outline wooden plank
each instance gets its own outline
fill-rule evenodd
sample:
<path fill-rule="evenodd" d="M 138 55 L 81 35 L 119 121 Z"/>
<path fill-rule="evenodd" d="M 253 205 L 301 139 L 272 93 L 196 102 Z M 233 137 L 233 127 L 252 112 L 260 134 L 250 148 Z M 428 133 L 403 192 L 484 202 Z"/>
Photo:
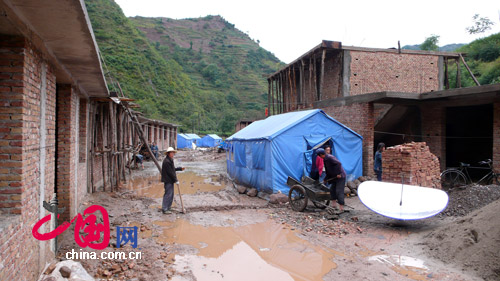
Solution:
<path fill-rule="evenodd" d="M 101 150 L 104 150 L 105 141 L 105 137 L 104 114 L 104 106 L 99 106 L 100 125 L 101 139 Z M 103 191 L 106 191 L 107 188 L 106 172 L 104 160 L 105 160 L 105 156 L 103 155 L 101 155 L 101 165 L 103 181 Z"/>
<path fill-rule="evenodd" d="M 274 83 L 274 87 L 276 88 L 276 95 L 278 98 L 278 114 L 283 113 L 283 98 L 279 90 L 279 79 L 276 79 Z"/>
<path fill-rule="evenodd" d="M 323 99 L 322 98 L 324 85 L 324 63 L 326 56 L 326 49 L 324 49 L 322 50 L 321 65 L 320 82 L 319 100 Z"/>
<path fill-rule="evenodd" d="M 299 91 L 301 106 L 301 108 L 304 108 L 305 102 L 305 97 L 303 89 L 303 83 L 304 69 L 303 60 L 300 61 L 299 76 Z"/>
<path fill-rule="evenodd" d="M 449 89 L 449 81 L 448 64 L 448 59 L 446 56 L 444 59 L 444 66 L 445 68 L 444 73 L 445 71 L 444 75 L 445 75 L 444 77 L 445 89 Z"/>
<path fill-rule="evenodd" d="M 315 100 L 318 101 L 319 99 L 319 94 L 317 84 L 317 65 L 316 56 L 314 53 L 313 60 L 313 69 L 314 87 L 314 92 Z"/>
<path fill-rule="evenodd" d="M 95 154 L 94 156 L 95 142 L 95 136 L 97 127 L 96 124 L 96 113 L 95 115 L 96 108 L 95 104 L 89 101 L 89 103 L 91 110 L 90 121 L 91 119 L 90 130 L 90 143 L 89 141 L 90 149 L 89 159 L 90 161 L 90 175 L 91 189 L 91 193 L 95 193 L 94 172 L 94 162 Z"/>
<path fill-rule="evenodd" d="M 272 103 L 272 115 L 276 115 L 276 100 L 275 96 L 273 83 L 274 79 L 271 79 L 270 82 L 271 91 Z"/>
<path fill-rule="evenodd" d="M 310 101 L 311 103 L 314 102 L 314 96 L 312 90 L 312 80 L 313 82 L 312 72 L 313 70 L 312 57 L 309 57 L 309 95 L 311 96 L 312 100 Z"/>
<path fill-rule="evenodd" d="M 292 86 L 293 84 L 293 90 L 294 96 L 296 100 L 294 110 L 299 109 L 300 99 L 298 95 L 299 94 L 297 90 L 297 86 L 296 75 L 295 67 L 293 67 L 293 72 L 292 76 L 293 80 Z"/>
<path fill-rule="evenodd" d="M 268 107 L 267 105 L 268 112 L 269 117 L 271 114 L 271 107 L 270 109 L 271 105 L 271 80 L 269 79 L 267 79 L 268 83 Z"/>
<path fill-rule="evenodd" d="M 455 85 L 459 88 L 461 88 L 461 70 L 459 62 L 459 59 L 457 59 L 455 60 L 457 69 L 456 82 L 457 85 Z"/>
<path fill-rule="evenodd" d="M 288 88 L 289 86 L 288 90 L 290 99 L 290 105 L 289 103 L 290 109 L 290 111 L 292 111 L 294 110 L 294 106 L 295 98 L 293 94 L 293 90 L 291 76 L 291 71 L 289 67 L 288 72 Z"/>
<path fill-rule="evenodd" d="M 468 65 L 465 61 L 462 55 L 460 53 L 459 56 L 464 65 L 469 73 L 476 84 L 478 86 L 480 86 L 480 84 L 472 72 Z"/>

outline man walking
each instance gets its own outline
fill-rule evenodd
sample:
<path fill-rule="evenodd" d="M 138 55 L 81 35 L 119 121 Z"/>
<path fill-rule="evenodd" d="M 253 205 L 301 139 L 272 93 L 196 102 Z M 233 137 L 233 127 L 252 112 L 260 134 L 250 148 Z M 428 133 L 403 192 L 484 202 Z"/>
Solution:
<path fill-rule="evenodd" d="M 164 188 L 165 192 L 163 197 L 162 206 L 162 212 L 165 214 L 169 214 L 171 213 L 170 209 L 173 201 L 174 191 L 174 183 L 178 182 L 176 174 L 176 171 L 181 171 L 185 169 L 182 167 L 175 168 L 174 161 L 173 159 L 176 152 L 175 148 L 169 147 L 166 152 L 167 156 L 164 160 L 162 164 L 161 181 L 164 182 Z"/>
<path fill-rule="evenodd" d="M 324 150 L 321 150 L 318 154 L 319 157 L 323 158 L 326 172 L 326 177 L 324 181 L 326 183 L 331 183 L 330 192 L 331 193 L 332 207 L 336 209 L 336 203 L 338 200 L 340 212 L 343 212 L 345 203 L 344 200 L 344 191 L 346 178 L 346 174 L 344 170 L 340 161 L 334 156 L 330 154 L 326 154 Z"/>

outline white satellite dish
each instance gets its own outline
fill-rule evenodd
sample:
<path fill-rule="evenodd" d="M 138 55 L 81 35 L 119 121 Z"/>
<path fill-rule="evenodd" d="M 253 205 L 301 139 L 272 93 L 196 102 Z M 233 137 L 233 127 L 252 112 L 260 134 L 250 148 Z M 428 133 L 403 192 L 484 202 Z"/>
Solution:
<path fill-rule="evenodd" d="M 358 188 L 358 195 L 362 203 L 371 210 L 386 217 L 403 220 L 414 220 L 427 218 L 436 215 L 445 209 L 448 203 L 448 194 L 442 190 L 418 186 L 374 181 L 364 181 Z"/>

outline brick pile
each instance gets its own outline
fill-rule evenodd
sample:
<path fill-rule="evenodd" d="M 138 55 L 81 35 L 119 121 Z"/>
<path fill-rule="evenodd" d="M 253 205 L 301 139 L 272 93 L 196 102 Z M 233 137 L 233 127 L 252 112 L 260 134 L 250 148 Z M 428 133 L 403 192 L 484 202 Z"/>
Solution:
<path fill-rule="evenodd" d="M 430 152 L 429 148 L 425 142 L 412 142 L 387 148 L 382 155 L 383 176 L 382 180 L 388 182 L 401 183 L 403 175 L 405 184 L 436 188 L 441 189 L 440 176 L 440 166 L 438 158 Z"/>

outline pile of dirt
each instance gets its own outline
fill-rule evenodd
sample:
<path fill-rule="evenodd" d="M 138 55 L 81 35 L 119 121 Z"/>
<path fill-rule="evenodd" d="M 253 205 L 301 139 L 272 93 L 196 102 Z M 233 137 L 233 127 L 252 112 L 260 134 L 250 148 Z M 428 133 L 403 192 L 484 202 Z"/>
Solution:
<path fill-rule="evenodd" d="M 500 186 L 496 185 L 483 186 L 481 185 L 469 185 L 461 189 L 455 188 L 455 189 L 448 191 L 449 198 L 449 202 L 447 207 L 440 215 L 441 217 L 448 216 L 464 216 L 494 201 L 500 199 Z"/>
<path fill-rule="evenodd" d="M 427 246 L 426 250 L 428 255 L 450 264 L 456 264 L 486 280 L 500 280 L 500 205 L 500 200 L 496 200 L 488 205 L 465 216 L 447 225 L 441 227 L 425 235 L 423 239 L 423 245 Z"/>

